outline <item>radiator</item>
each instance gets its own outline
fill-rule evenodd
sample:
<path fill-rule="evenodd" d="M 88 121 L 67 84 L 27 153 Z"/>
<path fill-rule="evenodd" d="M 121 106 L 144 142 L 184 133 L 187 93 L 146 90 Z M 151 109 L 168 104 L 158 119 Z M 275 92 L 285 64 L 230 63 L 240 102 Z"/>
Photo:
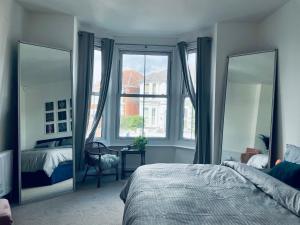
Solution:
<path fill-rule="evenodd" d="M 12 178 L 13 160 L 13 151 L 11 150 L 7 150 L 5 151 L 1 151 L 0 154 L 0 197 L 4 196 L 10 193 L 12 189 Z"/>

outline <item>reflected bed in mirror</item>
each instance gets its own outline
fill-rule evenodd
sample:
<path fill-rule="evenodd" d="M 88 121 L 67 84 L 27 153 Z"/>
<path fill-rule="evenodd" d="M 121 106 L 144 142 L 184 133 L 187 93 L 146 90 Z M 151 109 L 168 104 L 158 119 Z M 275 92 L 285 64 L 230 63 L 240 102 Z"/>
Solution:
<path fill-rule="evenodd" d="M 55 196 L 65 192 L 72 191 L 73 187 L 73 162 L 72 139 L 72 96 L 70 62 L 70 52 L 56 49 L 23 43 L 19 43 L 19 138 L 20 176 L 21 201 L 22 203 Z"/>
<path fill-rule="evenodd" d="M 228 58 L 228 64 L 226 94 L 224 116 L 222 150 L 222 161 L 228 160 L 241 162 L 260 169 L 268 167 L 271 148 L 273 106 L 275 75 L 276 71 L 277 51 L 272 51 L 249 54 L 233 56 Z"/>

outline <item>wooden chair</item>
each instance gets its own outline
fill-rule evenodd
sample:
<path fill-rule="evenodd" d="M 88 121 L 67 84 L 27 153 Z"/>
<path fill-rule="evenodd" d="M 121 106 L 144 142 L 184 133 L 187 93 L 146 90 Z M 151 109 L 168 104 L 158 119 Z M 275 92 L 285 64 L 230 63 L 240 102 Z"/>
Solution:
<path fill-rule="evenodd" d="M 97 186 L 99 189 L 100 185 L 100 180 L 103 175 L 103 170 L 115 169 L 116 173 L 104 174 L 107 175 L 116 175 L 116 180 L 119 180 L 118 167 L 120 159 L 118 150 L 111 149 L 104 145 L 103 143 L 99 142 L 90 142 L 85 145 L 85 161 L 86 167 L 85 174 L 83 178 L 82 183 L 84 183 L 87 176 L 93 176 L 97 177 Z M 96 172 L 96 173 L 92 174 L 88 174 L 88 172 L 91 167 L 95 168 Z"/>

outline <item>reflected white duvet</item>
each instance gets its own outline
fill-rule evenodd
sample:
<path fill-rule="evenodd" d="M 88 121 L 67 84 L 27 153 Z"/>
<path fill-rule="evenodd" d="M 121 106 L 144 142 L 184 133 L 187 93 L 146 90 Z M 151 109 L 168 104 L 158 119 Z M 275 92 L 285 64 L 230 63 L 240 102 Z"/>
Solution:
<path fill-rule="evenodd" d="M 56 147 L 58 148 L 40 149 L 34 149 L 26 150 L 22 151 L 21 162 L 21 171 L 24 172 L 35 172 L 41 170 L 43 170 L 50 178 L 54 170 L 59 164 L 63 162 L 72 160 L 72 148 L 68 148 Z"/>

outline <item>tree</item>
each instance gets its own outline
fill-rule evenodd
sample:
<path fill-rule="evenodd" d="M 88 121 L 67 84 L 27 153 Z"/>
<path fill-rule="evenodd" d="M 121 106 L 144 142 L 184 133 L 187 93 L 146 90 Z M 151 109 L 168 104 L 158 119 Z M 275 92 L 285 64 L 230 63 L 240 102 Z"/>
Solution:
<path fill-rule="evenodd" d="M 123 129 L 130 130 L 135 130 L 139 128 L 142 128 L 143 124 L 143 118 L 141 116 L 135 115 L 133 116 L 129 116 L 121 117 L 121 126 Z"/>

